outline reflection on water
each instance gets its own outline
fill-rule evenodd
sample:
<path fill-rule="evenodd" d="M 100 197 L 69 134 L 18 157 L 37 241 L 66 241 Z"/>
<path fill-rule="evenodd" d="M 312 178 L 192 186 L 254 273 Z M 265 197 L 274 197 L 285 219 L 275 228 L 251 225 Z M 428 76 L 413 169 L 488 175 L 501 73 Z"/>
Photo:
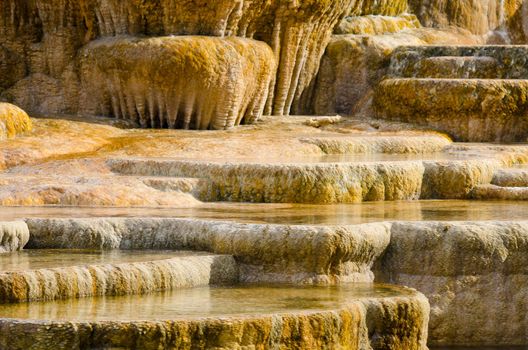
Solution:
<path fill-rule="evenodd" d="M 460 160 L 480 158 L 487 158 L 485 154 L 481 155 L 462 153 L 463 152 L 455 153 L 440 152 L 436 153 L 415 154 L 411 153 L 394 154 L 388 153 L 359 153 L 337 154 L 331 154 L 308 156 L 284 157 L 273 157 L 261 156 L 228 158 L 209 158 L 205 160 L 190 158 L 160 157 L 151 157 L 147 158 L 135 157 L 138 159 L 156 161 L 189 161 L 195 163 L 205 162 L 220 163 L 268 164 L 300 164 L 323 163 L 343 163 L 366 162 L 412 161 L 428 161 L 451 160 Z"/>
<path fill-rule="evenodd" d="M 68 207 L 0 207 L 0 220 L 14 220 L 29 217 L 175 217 L 226 220 L 234 220 L 245 222 L 284 224 L 354 224 L 370 222 L 398 220 L 405 221 L 437 221 L 528 220 L 528 201 L 473 201 L 439 200 L 434 201 L 373 202 L 369 203 L 329 205 L 260 204 L 234 203 L 208 203 L 198 207 L 185 209 L 167 208 L 118 208 Z"/>
<path fill-rule="evenodd" d="M 126 321 L 180 319 L 235 315 L 268 314 L 307 310 L 324 310 L 340 308 L 348 301 L 360 298 L 385 297 L 409 294 L 408 290 L 396 286 L 365 284 L 356 284 L 345 286 L 309 286 L 303 287 L 264 285 L 225 287 L 207 287 L 188 289 L 183 289 L 138 296 L 102 297 L 3 305 L 0 309 L 0 317 L 5 318 L 44 320 L 93 321 L 102 320 L 117 320 Z"/>
<path fill-rule="evenodd" d="M 7 254 L 0 254 L 0 272 L 7 272 L 71 266 L 102 264 L 126 263 L 167 259 L 178 256 L 186 256 L 204 254 L 195 252 L 183 251 L 172 251 L 168 250 L 156 251 L 142 250 L 144 251 L 126 251 L 114 250 L 110 251 L 88 250 L 76 250 L 72 249 L 54 250 L 27 250 L 15 252 Z"/>

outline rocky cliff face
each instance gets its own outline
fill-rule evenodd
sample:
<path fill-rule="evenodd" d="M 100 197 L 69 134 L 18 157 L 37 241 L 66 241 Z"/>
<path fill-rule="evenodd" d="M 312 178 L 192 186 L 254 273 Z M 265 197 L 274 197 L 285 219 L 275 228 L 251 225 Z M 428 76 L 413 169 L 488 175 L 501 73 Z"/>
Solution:
<path fill-rule="evenodd" d="M 15 102 L 33 111 L 48 113 L 75 113 L 79 111 L 79 77 L 77 56 L 81 47 L 98 38 L 125 34 L 153 36 L 178 35 L 239 36 L 257 39 L 268 43 L 273 50 L 279 68 L 270 85 L 266 112 L 281 115 L 294 111 L 300 106 L 302 93 L 308 89 L 318 69 L 320 59 L 334 27 L 351 6 L 353 0 L 301 1 L 230 0 L 209 2 L 199 0 L 187 1 L 154 0 L 150 1 L 129 0 L 125 1 L 99 0 L 74 1 L 70 0 L 36 1 L 8 0 L 0 5 L 0 57 L 7 57 L 0 66 L 0 72 L 10 72 L 7 80 L 0 85 L 0 92 L 4 98 Z"/>

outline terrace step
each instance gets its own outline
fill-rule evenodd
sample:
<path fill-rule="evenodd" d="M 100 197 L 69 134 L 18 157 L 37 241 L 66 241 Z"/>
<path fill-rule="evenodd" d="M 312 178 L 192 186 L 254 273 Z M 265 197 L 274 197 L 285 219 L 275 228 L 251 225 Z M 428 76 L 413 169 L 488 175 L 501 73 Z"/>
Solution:
<path fill-rule="evenodd" d="M 482 79 L 497 79 L 502 78 L 499 69 L 499 65 L 496 59 L 492 57 L 480 56 L 475 57 L 453 56 L 441 56 L 439 57 L 431 57 L 422 59 L 417 65 L 414 76 L 418 78 L 446 78 L 469 79 L 479 78 Z"/>
<path fill-rule="evenodd" d="M 528 80 L 474 79 L 442 79 L 396 78 L 383 80 L 377 88 L 374 99 L 375 110 L 378 118 L 406 122 L 430 127 L 447 133 L 458 141 L 481 142 L 520 142 L 528 140 Z"/>
<path fill-rule="evenodd" d="M 496 171 L 491 182 L 493 185 L 505 187 L 528 187 L 528 168 L 509 168 L 505 169 L 500 169 Z"/>

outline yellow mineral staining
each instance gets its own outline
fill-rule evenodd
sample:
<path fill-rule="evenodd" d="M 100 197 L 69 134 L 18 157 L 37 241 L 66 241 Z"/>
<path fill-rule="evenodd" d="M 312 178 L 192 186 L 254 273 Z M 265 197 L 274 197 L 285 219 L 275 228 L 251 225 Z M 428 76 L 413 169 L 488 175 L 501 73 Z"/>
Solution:
<path fill-rule="evenodd" d="M 400 15 L 408 10 L 408 0 L 356 0 L 351 9 L 350 14 L 358 16 L 359 15 L 375 15 L 396 16 Z"/>
<path fill-rule="evenodd" d="M 525 9 L 522 1 L 514 0 L 459 0 L 455 1 L 449 0 L 409 0 L 409 7 L 412 13 L 416 13 L 422 24 L 429 27 L 440 27 L 457 26 L 470 30 L 473 34 L 484 35 L 492 34 L 495 30 L 504 36 L 502 40 L 507 42 L 511 40 L 520 43 L 526 42 L 526 34 L 523 24 L 525 21 L 522 14 Z"/>
<path fill-rule="evenodd" d="M 335 34 L 356 34 L 375 35 L 391 33 L 396 33 L 409 28 L 419 28 L 421 27 L 420 23 L 415 15 L 405 14 L 397 17 L 381 16 L 375 15 L 351 17 L 345 18 L 335 30 Z"/>
<path fill-rule="evenodd" d="M 252 123 L 262 115 L 269 87 L 275 68 L 273 53 L 266 44 L 248 39 L 181 36 L 140 39 L 126 37 L 102 39 L 91 43 L 82 52 L 83 85 L 86 96 L 85 109 L 93 114 L 106 115 L 137 121 L 142 127 L 162 127 L 192 129 L 226 129 L 244 123 Z"/>
<path fill-rule="evenodd" d="M 438 79 L 389 79 L 382 82 L 376 92 L 375 105 L 379 117 L 425 125 L 447 132 L 457 140 L 481 142 L 498 141 L 506 142 L 517 141 L 526 141 L 528 128 L 528 121 L 526 117 L 526 111 L 528 107 L 528 81 L 520 80 Z"/>
<path fill-rule="evenodd" d="M 11 104 L 5 103 L 0 102 L 0 139 L 5 138 L 12 138 L 19 134 L 26 132 L 31 131 L 32 127 L 32 123 L 27 113 L 18 107 Z"/>

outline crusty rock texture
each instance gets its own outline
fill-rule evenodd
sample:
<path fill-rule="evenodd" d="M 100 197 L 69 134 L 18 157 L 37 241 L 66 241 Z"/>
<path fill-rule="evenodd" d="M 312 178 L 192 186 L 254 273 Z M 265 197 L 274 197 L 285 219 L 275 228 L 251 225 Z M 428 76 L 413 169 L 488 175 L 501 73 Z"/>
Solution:
<path fill-rule="evenodd" d="M 431 320 L 429 328 L 429 345 L 488 346 L 525 345 L 528 338 L 526 313 L 528 309 L 526 286 L 528 282 L 527 266 L 528 236 L 528 222 L 509 222 L 457 223 L 439 222 L 405 223 L 393 223 L 391 230 L 391 243 L 375 270 L 377 281 L 406 285 L 418 289 L 428 297 L 431 304 Z"/>
<path fill-rule="evenodd" d="M 0 140 L 14 137 L 18 134 L 30 131 L 32 128 L 32 124 L 30 119 L 26 112 L 14 105 L 8 103 L 4 103 L 0 102 Z"/>
<path fill-rule="evenodd" d="M 181 219 L 26 219 L 32 235 L 28 248 L 123 249 L 175 249 L 208 251 L 223 254 L 233 255 L 241 265 L 240 270 L 241 281 L 260 282 L 333 283 L 349 281 L 372 281 L 373 277 L 370 268 L 374 261 L 375 257 L 379 256 L 388 243 L 389 229 L 387 224 L 362 225 L 346 227 L 330 227 L 242 224 L 227 222 Z"/>
<path fill-rule="evenodd" d="M 0 273 L 0 303 L 9 303 L 100 296 L 109 296 L 139 294 L 143 294 L 166 290 L 222 284 L 232 284 L 238 282 L 238 267 L 232 256 L 207 255 L 197 256 L 161 257 L 156 260 L 144 261 L 87 265 L 81 261 L 75 266 L 52 267 L 34 270 L 4 271 Z"/>
<path fill-rule="evenodd" d="M 154 176 L 196 177 L 205 179 L 198 195 L 200 199 L 207 201 L 224 201 L 278 203 L 316 203 L 320 204 L 341 203 L 353 203 L 365 201 L 419 199 L 424 169 L 422 161 L 393 162 L 297 163 L 223 163 L 192 161 L 181 161 L 157 159 L 116 159 L 107 161 L 114 172 L 131 175 Z"/>
<path fill-rule="evenodd" d="M 27 225 L 23 222 L 0 222 L 0 253 L 6 253 L 15 251 L 22 250 L 29 240 L 29 231 Z"/>
<path fill-rule="evenodd" d="M 300 108 L 303 92 L 309 88 L 318 69 L 320 59 L 334 27 L 349 10 L 354 0 L 309 0 L 305 1 L 267 0 L 178 1 L 100 0 L 37 0 L 29 2 L 22 0 L 7 0 L 0 5 L 0 54 L 11 58 L 1 65 L 2 72 L 9 72 L 7 80 L 0 87 L 0 94 L 11 101 L 15 101 L 28 110 L 49 113 L 75 113 L 79 111 L 80 91 L 77 56 L 81 47 L 98 38 L 121 35 L 150 36 L 184 35 L 241 36 L 264 41 L 270 45 L 278 63 L 278 71 L 270 85 L 266 112 L 278 115 L 287 114 Z"/>
<path fill-rule="evenodd" d="M 349 300 L 334 310 L 318 311 L 290 312 L 272 315 L 264 314 L 168 321 L 93 321 L 77 322 L 0 319 L 0 348 L 8 350 L 43 349 L 93 349 L 110 348 L 152 350 L 163 348 L 187 350 L 194 349 L 265 349 L 269 348 L 288 349 L 341 349 L 362 350 L 366 349 L 381 350 L 387 349 L 398 350 L 426 350 L 427 328 L 429 306 L 426 298 L 420 293 L 406 289 L 402 291 L 402 295 L 383 298 L 365 298 Z"/>
<path fill-rule="evenodd" d="M 311 104 L 307 104 L 307 112 L 323 115 L 337 113 L 345 115 L 372 115 L 371 104 L 374 91 L 377 85 L 391 70 L 391 59 L 400 46 L 407 46 L 426 47 L 433 44 L 440 45 L 446 44 L 473 45 L 483 42 L 467 31 L 453 28 L 445 30 L 426 28 L 411 28 L 394 34 L 368 35 L 334 35 L 329 43 L 322 59 Z M 341 31 L 359 30 L 352 20 L 349 24 L 346 18 L 339 27 Z M 379 26 L 375 24 L 374 28 L 367 26 L 364 30 L 369 31 L 374 30 Z M 366 17 L 359 17 L 357 22 L 364 23 Z M 385 22 L 375 17 L 374 23 Z M 348 25 L 353 25 L 350 30 Z"/>
<path fill-rule="evenodd" d="M 525 2 L 517 0 L 481 0 L 477 1 L 471 0 L 409 0 L 409 8 L 411 12 L 416 14 L 423 25 L 437 27 L 458 26 L 469 30 L 475 34 L 484 35 L 492 33 L 496 31 L 500 37 L 499 39 L 504 42 L 526 43 L 527 36 L 526 25 L 526 13 L 528 5 Z"/>
<path fill-rule="evenodd" d="M 81 62 L 84 112 L 93 115 L 102 115 L 135 120 L 143 127 L 197 129 L 226 129 L 243 123 L 248 124 L 259 118 L 263 113 L 271 80 L 275 73 L 274 55 L 270 48 L 264 43 L 242 38 L 226 38 L 187 36 L 172 36 L 145 39 L 125 37 L 100 39 L 84 47 L 81 52 Z"/>
<path fill-rule="evenodd" d="M 408 14 L 395 17 L 374 15 L 363 16 L 346 17 L 333 32 L 336 34 L 376 35 L 390 33 L 396 33 L 409 28 L 420 28 L 421 25 L 416 16 Z"/>
<path fill-rule="evenodd" d="M 396 120 L 428 126 L 447 133 L 458 141 L 481 142 L 522 142 L 528 139 L 528 80 L 430 79 L 404 78 L 406 79 L 388 79 L 381 82 L 376 90 L 374 105 L 378 117 L 391 120 Z"/>
<path fill-rule="evenodd" d="M 395 49 L 391 59 L 389 70 L 387 74 L 391 77 L 418 78 L 457 78 L 466 79 L 470 78 L 491 79 L 528 79 L 528 46 L 480 45 L 466 45 L 462 46 L 450 45 L 443 46 L 433 45 L 430 46 L 402 46 Z"/>

